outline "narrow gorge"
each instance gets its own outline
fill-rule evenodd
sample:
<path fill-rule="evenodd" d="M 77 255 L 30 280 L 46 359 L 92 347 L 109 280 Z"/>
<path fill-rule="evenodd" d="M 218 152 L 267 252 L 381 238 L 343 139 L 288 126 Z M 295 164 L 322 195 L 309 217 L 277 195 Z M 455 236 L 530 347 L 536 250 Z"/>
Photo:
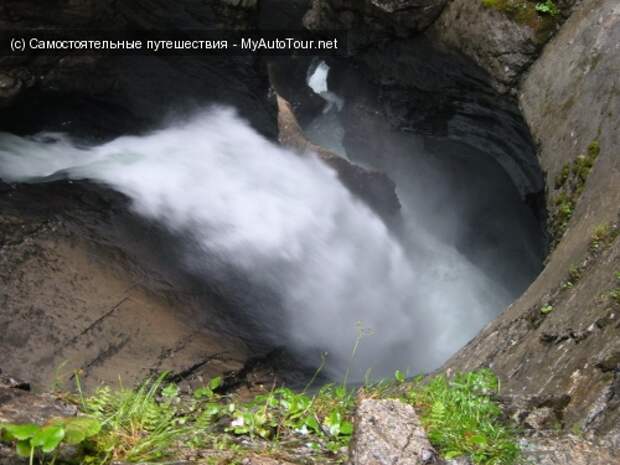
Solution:
<path fill-rule="evenodd" d="M 336 30 L 347 42 L 338 53 L 239 54 L 7 53 L 0 57 L 0 464 L 47 463 L 388 464 L 620 464 L 620 176 L 619 139 L 620 7 L 615 0 L 213 0 L 54 1 L 42 8 L 35 0 L 4 0 L 0 6 L 0 40 L 22 31 L 147 31 L 273 34 L 320 34 Z M 26 422 L 59 434 L 48 455 L 43 440 L 11 428 Z M 152 410 L 121 427 L 122 405 L 135 395 Z M 72 444 L 70 418 L 98 424 Z"/>

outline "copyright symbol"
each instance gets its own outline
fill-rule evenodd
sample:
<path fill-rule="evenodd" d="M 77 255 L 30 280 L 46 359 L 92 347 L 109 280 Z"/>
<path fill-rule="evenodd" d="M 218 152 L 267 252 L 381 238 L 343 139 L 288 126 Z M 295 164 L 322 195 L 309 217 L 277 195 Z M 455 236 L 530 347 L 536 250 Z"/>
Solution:
<path fill-rule="evenodd" d="M 11 39 L 11 51 L 14 52 L 23 52 L 25 49 L 25 39 L 21 38 L 21 39 L 12 38 L 14 39 Z"/>

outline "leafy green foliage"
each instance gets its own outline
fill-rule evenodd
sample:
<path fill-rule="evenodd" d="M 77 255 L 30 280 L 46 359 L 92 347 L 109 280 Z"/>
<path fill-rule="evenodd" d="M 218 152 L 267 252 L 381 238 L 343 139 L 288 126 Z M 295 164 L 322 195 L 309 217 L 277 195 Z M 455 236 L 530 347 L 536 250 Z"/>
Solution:
<path fill-rule="evenodd" d="M 469 455 L 475 464 L 488 465 L 513 465 L 521 455 L 515 439 L 515 432 L 501 422 L 501 410 L 491 397 L 499 391 L 499 380 L 488 368 L 473 372 L 456 374 L 451 380 L 441 374 L 433 378 L 426 384 L 417 383 L 408 394 L 408 399 L 415 407 L 420 414 L 422 422 L 426 429 L 431 443 L 448 459 L 464 455 Z"/>
<path fill-rule="evenodd" d="M 535 30 L 537 34 L 536 39 L 542 43 L 548 39 L 560 13 L 559 9 L 553 0 L 538 1 L 536 0 L 481 0 L 483 7 L 495 10 L 503 14 L 512 20 L 520 24 L 526 25 Z"/>
<path fill-rule="evenodd" d="M 163 385 L 166 375 L 164 374 L 154 380 L 149 380 L 135 390 L 123 389 L 114 392 L 108 387 L 99 388 L 93 396 L 83 399 L 81 407 L 83 411 L 100 421 L 102 426 L 101 433 L 94 438 L 93 451 L 95 455 L 110 458 L 114 460 L 141 461 L 156 460 L 165 456 L 170 446 L 186 432 L 183 416 L 177 415 L 178 389 L 174 384 Z"/>
<path fill-rule="evenodd" d="M 72 445 L 78 445 L 99 433 L 101 425 L 96 419 L 87 417 L 73 417 L 71 418 L 61 418 L 53 419 L 41 426 L 34 424 L 0 424 L 1 438 L 6 441 L 15 443 L 17 455 L 23 457 L 28 457 L 32 465 L 36 453 L 47 454 L 55 453 L 63 442 Z"/>
<path fill-rule="evenodd" d="M 215 392 L 222 384 L 222 378 L 218 376 L 211 379 L 207 385 L 199 388 L 195 390 L 193 394 L 195 399 L 204 399 L 202 398 L 210 399 L 215 396 Z"/>
<path fill-rule="evenodd" d="M 560 12 L 553 0 L 545 0 L 544 2 L 540 2 L 536 4 L 535 8 L 538 13 L 545 14 L 553 16 L 557 16 Z"/>
<path fill-rule="evenodd" d="M 402 383 L 405 381 L 406 377 L 404 373 L 402 371 L 398 370 L 395 373 L 394 377 L 397 382 Z"/>
<path fill-rule="evenodd" d="M 287 388 L 278 388 L 267 394 L 257 396 L 252 401 L 239 405 L 232 403 L 211 404 L 207 414 L 212 425 L 215 420 L 227 419 L 226 431 L 236 435 L 243 435 L 278 441 L 283 438 L 291 439 L 295 437 L 307 439 L 313 449 L 326 452 L 336 452 L 347 445 L 353 431 L 351 417 L 354 405 L 353 394 L 342 386 L 326 385 L 313 398 L 303 393 L 297 393 Z"/>
<path fill-rule="evenodd" d="M 332 463 L 346 460 L 346 451 L 352 436 L 356 392 L 341 384 L 327 384 L 312 395 L 281 387 L 243 401 L 236 396 L 221 394 L 222 379 L 217 377 L 190 393 L 183 393 L 175 384 L 167 383 L 164 374 L 133 389 L 101 387 L 92 396 L 84 396 L 78 384 L 80 409 L 89 416 L 55 419 L 44 425 L 0 425 L 1 438 L 14 443 L 20 455 L 30 457 L 31 464 L 35 456 L 56 452 L 62 443 L 79 445 L 83 453 L 81 463 L 106 465 L 116 462 L 159 462 L 178 458 L 178 454 L 191 448 L 221 450 L 240 458 L 245 451 L 278 455 L 291 446 L 314 463 Z M 397 371 L 392 380 L 384 380 L 364 388 L 365 394 L 374 397 L 404 397 L 416 406 L 428 431 L 430 440 L 447 458 L 469 453 L 476 464 L 510 465 L 519 452 L 508 429 L 499 422 L 499 409 L 489 396 L 498 391 L 498 380 L 488 369 L 477 372 L 457 375 L 452 380 L 439 376 L 424 385 L 422 376 L 409 381 L 403 372 Z"/>
<path fill-rule="evenodd" d="M 563 282 L 561 288 L 563 290 L 571 289 L 582 279 L 585 269 L 585 265 L 571 265 L 568 272 L 568 279 Z"/>
<path fill-rule="evenodd" d="M 100 421 L 103 429 L 92 441 L 91 457 L 101 463 L 113 461 L 156 461 L 164 458 L 183 443 L 197 447 L 239 449 L 246 439 L 269 442 L 273 447 L 283 441 L 295 441 L 306 444 L 312 454 L 336 454 L 347 446 L 353 431 L 351 419 L 354 406 L 354 393 L 343 386 L 327 385 L 312 396 L 285 388 L 278 388 L 242 403 L 233 396 L 220 395 L 217 391 L 223 385 L 220 377 L 211 379 L 205 386 L 195 389 L 189 397 L 182 398 L 176 384 L 165 384 L 165 374 L 154 380 L 149 380 L 136 390 L 121 389 L 113 392 L 108 386 L 98 389 L 93 395 L 82 400 L 82 410 Z"/>
<path fill-rule="evenodd" d="M 550 304 L 546 304 L 541 307 L 540 312 L 544 315 L 546 315 L 550 313 L 554 310 L 554 307 Z"/>

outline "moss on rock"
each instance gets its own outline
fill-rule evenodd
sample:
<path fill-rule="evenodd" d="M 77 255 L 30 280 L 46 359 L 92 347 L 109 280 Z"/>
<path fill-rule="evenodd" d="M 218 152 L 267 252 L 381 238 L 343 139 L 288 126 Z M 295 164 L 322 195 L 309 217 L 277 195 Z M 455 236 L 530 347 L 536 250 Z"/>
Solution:
<path fill-rule="evenodd" d="M 563 235 L 574 212 L 577 203 L 585 188 L 586 182 L 597 158 L 600 153 L 600 146 L 599 141 L 595 140 L 590 143 L 585 154 L 579 155 L 573 162 L 565 164 L 555 178 L 554 183 L 555 192 L 552 198 L 549 222 L 549 229 L 551 234 L 553 247 L 555 247 Z"/>

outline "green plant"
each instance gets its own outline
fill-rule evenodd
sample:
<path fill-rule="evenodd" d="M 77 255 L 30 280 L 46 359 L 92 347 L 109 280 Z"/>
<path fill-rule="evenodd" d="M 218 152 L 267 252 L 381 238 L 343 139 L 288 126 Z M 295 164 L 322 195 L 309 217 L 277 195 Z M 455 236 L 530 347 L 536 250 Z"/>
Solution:
<path fill-rule="evenodd" d="M 564 282 L 563 288 L 568 289 L 573 288 L 581 279 L 583 275 L 584 268 L 581 266 L 572 265 L 569 269 L 568 276 L 568 281 Z"/>
<path fill-rule="evenodd" d="M 591 252 L 597 252 L 608 247 L 610 245 L 617 239 L 620 234 L 620 229 L 617 224 L 609 223 L 605 223 L 597 226 L 593 232 L 590 243 L 590 248 Z"/>
<path fill-rule="evenodd" d="M 354 396 L 342 386 L 327 385 L 322 388 L 316 396 L 310 397 L 303 393 L 299 394 L 287 388 L 278 388 L 265 395 L 258 396 L 250 402 L 238 406 L 231 404 L 220 406 L 217 413 L 213 409 L 211 423 L 215 419 L 228 418 L 230 422 L 226 430 L 236 435 L 258 436 L 262 438 L 279 440 L 283 437 L 304 436 L 309 438 L 314 448 L 334 452 L 347 445 L 353 430 L 351 419 L 354 403 Z"/>
<path fill-rule="evenodd" d="M 103 457 L 104 462 L 109 459 L 132 461 L 146 461 L 158 459 L 166 455 L 172 443 L 188 431 L 183 417 L 177 415 L 176 403 L 178 399 L 178 389 L 173 385 L 162 386 L 167 374 L 162 374 L 156 379 L 147 381 L 136 390 L 124 389 L 113 391 L 108 387 L 99 388 L 92 396 L 85 398 L 79 389 L 83 411 L 100 421 L 102 428 L 101 433 L 93 438 L 95 455 Z"/>
<path fill-rule="evenodd" d="M 492 395 L 499 392 L 499 380 L 489 369 L 484 369 L 467 373 L 456 373 L 452 379 L 442 375 L 434 377 L 426 384 L 416 384 L 408 394 L 408 400 L 415 406 L 428 433 L 429 441 L 448 459 L 464 455 L 470 456 L 475 464 L 486 465 L 507 465 L 514 464 L 520 456 L 520 450 L 517 444 L 515 432 L 501 421 L 502 410 L 492 399 Z"/>
<path fill-rule="evenodd" d="M 600 144 L 595 140 L 588 145 L 585 155 L 580 155 L 571 163 L 563 165 L 560 171 L 555 178 L 554 186 L 557 193 L 551 198 L 551 206 L 549 220 L 549 227 L 553 240 L 553 245 L 556 245 L 565 232 L 572 217 L 579 199 L 585 189 L 586 182 L 600 153 Z"/>
<path fill-rule="evenodd" d="M 560 12 L 553 0 L 545 0 L 544 2 L 540 2 L 536 4 L 535 8 L 538 13 L 545 14 L 553 16 L 557 16 Z"/>
<path fill-rule="evenodd" d="M 544 315 L 546 315 L 550 313 L 554 310 L 554 307 L 550 304 L 546 304 L 541 307 L 540 312 Z"/>
<path fill-rule="evenodd" d="M 30 465 L 33 465 L 35 454 L 53 455 L 51 460 L 54 464 L 56 457 L 56 453 L 62 442 L 71 445 L 78 445 L 99 433 L 101 426 L 100 422 L 93 418 L 85 417 L 74 417 L 70 418 L 61 418 L 53 419 L 41 426 L 34 424 L 0 424 L 0 436 L 2 440 L 15 443 L 17 455 L 23 457 L 28 457 Z"/>
<path fill-rule="evenodd" d="M 359 321 L 356 324 L 356 338 L 353 347 L 349 364 L 344 375 L 342 383 L 343 387 L 347 385 L 349 376 L 350 374 L 351 366 L 355 358 L 358 348 L 364 337 L 371 336 L 375 333 L 371 329 L 365 328 L 363 322 Z"/>
<path fill-rule="evenodd" d="M 194 390 L 193 395 L 195 399 L 211 399 L 215 396 L 215 392 L 222 384 L 222 378 L 218 376 L 213 378 L 209 381 L 207 385 Z"/>
<path fill-rule="evenodd" d="M 556 176 L 554 185 L 555 189 L 559 189 L 564 186 L 569 177 L 571 171 L 570 166 L 569 164 L 564 164 L 561 170 Z"/>

